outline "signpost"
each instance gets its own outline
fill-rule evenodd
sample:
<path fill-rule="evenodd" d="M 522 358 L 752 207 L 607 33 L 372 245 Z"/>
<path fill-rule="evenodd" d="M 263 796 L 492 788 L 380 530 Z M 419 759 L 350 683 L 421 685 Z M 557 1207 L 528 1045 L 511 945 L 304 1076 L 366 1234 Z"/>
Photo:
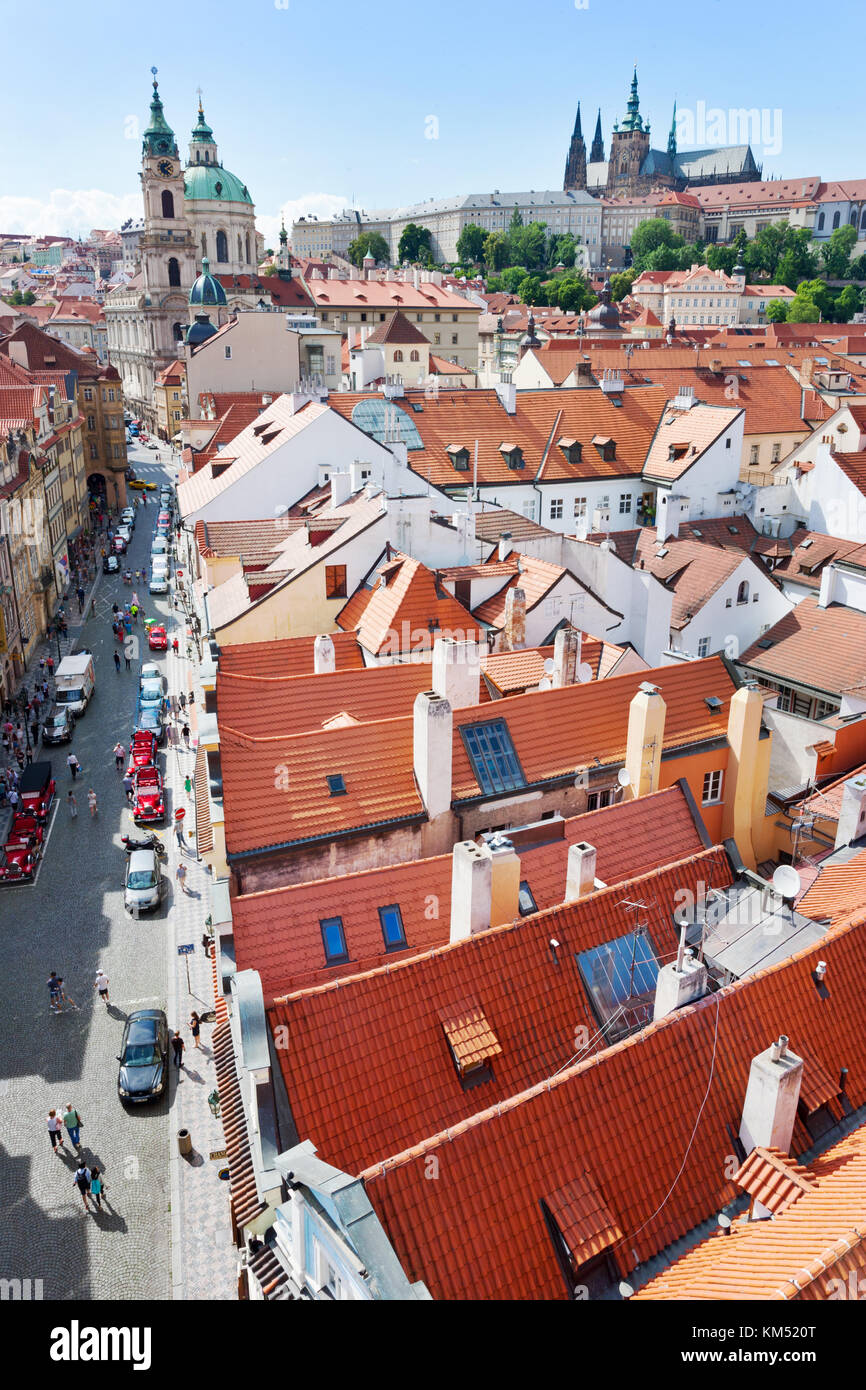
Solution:
<path fill-rule="evenodd" d="M 194 943 L 188 943 L 177 946 L 178 955 L 185 958 L 186 973 L 187 977 L 188 993 L 192 994 L 189 967 L 189 956 L 194 953 L 195 948 Z"/>

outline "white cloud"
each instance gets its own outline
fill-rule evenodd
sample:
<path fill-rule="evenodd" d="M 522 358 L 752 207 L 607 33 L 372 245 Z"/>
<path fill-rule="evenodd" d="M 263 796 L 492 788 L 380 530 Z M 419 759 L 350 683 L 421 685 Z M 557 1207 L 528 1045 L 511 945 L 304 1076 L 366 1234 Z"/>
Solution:
<path fill-rule="evenodd" d="M 44 199 L 0 195 L 0 232 L 18 234 L 72 236 L 87 235 L 93 228 L 116 229 L 128 218 L 142 216 L 141 194 L 137 193 L 118 196 L 99 189 L 79 190 L 55 189 Z"/>
<path fill-rule="evenodd" d="M 278 244 L 281 214 L 284 218 L 290 237 L 292 222 L 303 216 L 313 215 L 322 220 L 327 220 L 343 211 L 348 205 L 348 200 L 345 195 L 337 195 L 326 193 L 308 193 L 298 198 L 284 202 L 275 216 L 256 216 L 257 229 L 264 235 L 266 246 L 276 248 Z"/>

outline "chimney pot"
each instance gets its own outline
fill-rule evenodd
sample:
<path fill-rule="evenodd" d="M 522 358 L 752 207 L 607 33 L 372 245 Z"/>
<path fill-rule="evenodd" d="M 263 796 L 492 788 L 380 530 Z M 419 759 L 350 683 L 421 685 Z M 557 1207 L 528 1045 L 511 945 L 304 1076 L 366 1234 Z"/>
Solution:
<path fill-rule="evenodd" d="M 799 1097 L 804 1061 L 788 1049 L 789 1038 L 782 1034 L 770 1047 L 752 1060 L 740 1127 L 740 1138 L 749 1154 L 756 1146 L 775 1147 L 785 1153 L 789 1153 Z"/>

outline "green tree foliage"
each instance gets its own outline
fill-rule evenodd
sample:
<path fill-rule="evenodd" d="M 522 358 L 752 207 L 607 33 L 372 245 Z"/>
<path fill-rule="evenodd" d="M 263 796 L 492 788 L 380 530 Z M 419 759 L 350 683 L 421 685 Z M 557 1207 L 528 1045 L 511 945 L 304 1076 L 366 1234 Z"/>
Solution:
<path fill-rule="evenodd" d="M 668 221 L 662 218 L 648 219 L 637 226 L 632 234 L 630 245 L 633 259 L 633 267 L 638 275 L 645 269 L 675 269 L 676 265 L 650 265 L 650 258 L 662 248 L 680 248 L 685 245 L 682 237 L 674 233 Z"/>
<path fill-rule="evenodd" d="M 561 262 L 566 272 L 574 268 L 576 258 L 578 242 L 571 233 L 559 234 L 553 234 L 548 241 L 546 257 L 547 266 L 552 269 Z"/>
<path fill-rule="evenodd" d="M 850 225 L 834 229 L 829 239 L 821 248 L 822 268 L 830 279 L 847 279 L 850 272 L 850 256 L 857 239 L 856 227 Z"/>
<path fill-rule="evenodd" d="M 456 243 L 457 254 L 462 264 L 479 264 L 483 260 L 484 247 L 487 236 L 481 227 L 474 224 L 467 224 L 462 229 Z"/>
<path fill-rule="evenodd" d="M 782 272 L 795 282 L 789 286 L 793 289 L 799 280 L 813 278 L 818 267 L 818 257 L 812 246 L 810 232 L 805 228 L 794 228 L 780 221 L 760 230 L 752 241 L 748 242 L 742 255 L 749 282 L 765 279 L 773 283 L 789 283 L 788 279 L 779 281 L 779 264 L 784 260 Z"/>
<path fill-rule="evenodd" d="M 347 257 L 356 267 L 361 268 L 364 258 L 369 252 L 377 262 L 389 263 L 390 255 L 388 244 L 383 236 L 379 232 L 367 231 L 362 233 L 350 243 L 347 249 Z"/>
<path fill-rule="evenodd" d="M 632 269 L 616 273 L 610 276 L 611 297 L 614 302 L 621 302 L 630 291 L 633 282 L 636 277 L 636 272 Z"/>
<path fill-rule="evenodd" d="M 555 304 L 565 313 L 579 313 L 591 308 L 597 301 L 597 297 L 592 293 L 584 276 L 579 272 L 575 272 L 571 275 L 559 277 L 556 283 L 556 291 Z"/>
<path fill-rule="evenodd" d="M 772 299 L 767 304 L 765 317 L 768 322 L 782 322 L 786 321 L 788 313 L 788 306 L 787 302 L 780 299 Z"/>
<path fill-rule="evenodd" d="M 511 294 L 517 294 L 519 287 L 526 276 L 526 269 L 522 266 L 511 266 L 504 270 L 499 278 L 503 290 Z"/>
<path fill-rule="evenodd" d="M 506 237 L 500 232 L 490 232 L 485 239 L 483 249 L 483 261 L 489 271 L 501 271 L 508 261 L 508 245 Z"/>
<path fill-rule="evenodd" d="M 509 258 L 513 265 L 522 265 L 527 271 L 543 269 L 546 263 L 546 224 L 533 222 L 526 226 L 510 230 L 508 238 Z"/>
<path fill-rule="evenodd" d="M 34 292 L 30 290 L 22 291 L 16 289 L 13 293 L 5 297 L 5 302 L 11 306 L 30 305 L 36 303 L 36 296 Z"/>
<path fill-rule="evenodd" d="M 530 305 L 537 305 L 543 301 L 542 287 L 540 277 L 525 275 L 517 289 L 517 293 L 521 302 Z"/>
<path fill-rule="evenodd" d="M 849 322 L 855 313 L 859 312 L 863 304 L 863 294 L 854 285 L 846 285 L 838 295 L 833 306 L 833 319 L 838 322 Z"/>
<path fill-rule="evenodd" d="M 824 281 L 816 279 L 802 281 L 797 287 L 797 292 L 789 307 L 787 318 L 788 322 L 816 322 L 821 319 L 826 320 L 832 315 L 833 299 Z"/>
<path fill-rule="evenodd" d="M 400 261 L 410 263 L 418 261 L 428 262 L 432 261 L 432 250 L 431 233 L 429 228 L 423 228 L 413 223 L 408 223 L 401 234 L 398 247 L 398 257 Z"/>

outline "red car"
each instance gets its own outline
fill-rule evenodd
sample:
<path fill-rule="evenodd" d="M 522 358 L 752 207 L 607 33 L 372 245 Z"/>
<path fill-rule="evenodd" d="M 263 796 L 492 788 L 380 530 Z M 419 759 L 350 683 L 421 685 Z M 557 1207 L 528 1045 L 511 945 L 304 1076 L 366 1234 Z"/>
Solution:
<path fill-rule="evenodd" d="M 52 776 L 52 767 L 49 761 L 40 761 L 26 766 L 20 777 L 19 790 L 21 801 L 20 814 L 34 817 L 42 823 L 46 820 L 52 804 L 56 790 L 56 783 Z"/>
<path fill-rule="evenodd" d="M 163 626 L 154 626 L 149 630 L 148 637 L 149 646 L 151 650 L 160 651 L 166 651 L 168 646 L 168 640 L 166 631 Z"/>
<path fill-rule="evenodd" d="M 11 847 L 26 846 L 30 847 L 41 846 L 44 836 L 44 826 L 33 816 L 18 813 L 14 816 L 6 844 L 7 848 Z"/>
<path fill-rule="evenodd" d="M 141 768 L 155 765 L 157 756 L 157 741 L 153 734 L 148 731 L 138 730 L 133 735 L 130 747 L 129 761 L 127 771 L 129 775 L 134 775 Z"/>
<path fill-rule="evenodd" d="M 134 776 L 134 795 L 132 815 L 135 822 L 144 823 L 163 821 L 165 816 L 165 808 L 163 796 L 162 778 L 155 767 L 143 767 Z"/>
<path fill-rule="evenodd" d="M 5 884 L 24 881 L 33 881 L 38 863 L 38 849 L 23 845 L 7 845 L 0 853 L 0 882 Z"/>

